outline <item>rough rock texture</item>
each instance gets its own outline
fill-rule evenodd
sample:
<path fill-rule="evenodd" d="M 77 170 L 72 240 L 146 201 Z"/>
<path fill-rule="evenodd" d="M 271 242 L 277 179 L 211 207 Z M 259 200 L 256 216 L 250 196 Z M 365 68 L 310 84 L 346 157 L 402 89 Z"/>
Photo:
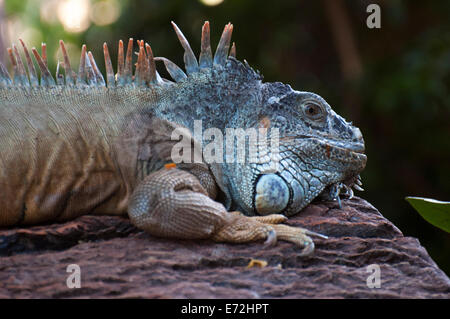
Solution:
<path fill-rule="evenodd" d="M 152 237 L 134 228 L 126 218 L 103 216 L 84 216 L 74 221 L 65 223 L 7 230 L 0 230 L 0 298 L 140 297 L 149 298 L 408 298 L 450 298 L 450 280 L 436 265 L 416 238 L 402 236 L 401 232 L 366 201 L 356 198 L 343 202 L 343 209 L 337 208 L 335 203 L 314 203 L 287 223 L 304 227 L 331 236 L 328 240 L 316 239 L 316 251 L 312 257 L 298 257 L 299 249 L 290 243 L 280 242 L 274 247 L 265 248 L 261 243 L 236 245 L 215 243 L 208 241 L 184 241 L 163 239 Z M 81 288 L 70 289 L 65 285 L 69 274 L 66 270 L 69 264 L 79 264 L 81 271 Z M 367 265 L 378 264 L 381 271 L 381 288 L 367 288 Z M 267 266 L 246 268 L 252 258 L 267 261 Z"/>

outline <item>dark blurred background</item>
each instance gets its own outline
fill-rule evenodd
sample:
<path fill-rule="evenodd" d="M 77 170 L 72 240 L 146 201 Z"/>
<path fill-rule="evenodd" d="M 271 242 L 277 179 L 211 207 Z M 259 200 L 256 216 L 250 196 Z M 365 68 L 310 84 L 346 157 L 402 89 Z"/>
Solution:
<path fill-rule="evenodd" d="M 16 42 L 20 36 L 31 47 L 46 41 L 49 51 L 50 69 L 55 71 L 57 59 L 62 60 L 58 47 L 58 39 L 64 39 L 72 57 L 73 68 L 78 67 L 81 44 L 86 43 L 103 70 L 102 43 L 108 42 L 112 56 L 116 58 L 117 40 L 131 38 L 148 40 L 156 56 L 166 56 L 181 66 L 183 52 L 170 24 L 171 19 L 182 29 L 197 55 L 200 47 L 200 33 L 203 22 L 208 19 L 211 24 L 211 40 L 215 47 L 225 24 L 231 21 L 234 25 L 233 39 L 236 43 L 238 59 L 245 59 L 255 68 L 261 71 L 267 81 L 279 81 L 290 84 L 294 89 L 315 92 L 324 97 L 337 112 L 360 127 L 366 140 L 368 160 L 367 169 L 361 174 L 366 192 L 357 194 L 372 203 L 407 236 L 417 237 L 440 267 L 450 275 L 450 235 L 427 223 L 404 200 L 404 196 L 420 196 L 450 201 L 450 24 L 449 19 L 450 1 L 365 1 L 325 0 L 319 1 L 281 0 L 275 1 L 239 0 L 101 0 L 0 0 L 2 11 L 1 23 L 2 47 L 0 58 L 5 61 L 5 43 Z M 381 9 L 381 29 L 371 29 L 366 26 L 367 5 L 377 3 Z"/>

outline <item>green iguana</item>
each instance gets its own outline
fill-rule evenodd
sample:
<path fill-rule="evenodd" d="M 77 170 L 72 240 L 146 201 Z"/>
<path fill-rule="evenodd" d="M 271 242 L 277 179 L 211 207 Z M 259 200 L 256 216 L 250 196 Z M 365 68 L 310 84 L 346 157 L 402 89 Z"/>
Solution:
<path fill-rule="evenodd" d="M 55 79 L 48 70 L 45 43 L 40 55 L 34 47 L 31 51 L 41 72 L 39 78 L 27 47 L 21 40 L 25 58 L 25 65 L 15 44 L 8 51 L 14 72 L 12 78 L 4 66 L 0 65 L 0 227 L 68 220 L 84 214 L 128 214 L 133 224 L 153 235 L 185 239 L 209 238 L 215 241 L 239 243 L 265 239 L 269 244 L 279 240 L 289 241 L 304 247 L 301 254 L 308 254 L 315 250 L 311 235 L 324 236 L 304 229 L 280 224 L 289 216 L 297 213 L 317 197 L 338 200 L 341 194 L 352 196 L 351 186 L 360 189 L 359 174 L 365 166 L 364 143 L 360 130 L 335 113 L 323 98 L 313 93 L 296 91 L 281 83 L 263 83 L 261 75 L 248 65 L 237 60 L 235 44 L 229 49 L 233 25 L 226 25 L 214 56 L 211 51 L 209 22 L 205 22 L 202 30 L 201 49 L 198 61 L 181 31 L 172 23 L 184 50 L 185 72 L 168 59 L 155 57 L 150 46 L 138 40 L 137 62 L 133 76 L 133 39 L 129 40 L 126 52 L 123 43 L 119 41 L 117 73 L 114 73 L 106 42 L 103 47 L 106 67 L 106 83 L 92 55 L 83 44 L 78 74 L 73 71 L 64 44 L 60 41 L 64 61 L 58 64 Z M 226 133 L 228 128 L 256 129 L 279 133 L 277 155 L 258 144 L 255 153 L 246 152 L 243 158 L 237 152 L 250 145 L 247 139 L 240 143 L 225 133 L 223 138 L 236 147 L 230 152 L 227 146 L 210 152 L 224 159 L 214 162 L 195 160 L 191 163 L 181 163 L 172 168 L 174 148 L 183 139 L 188 139 L 192 145 L 205 148 L 201 137 L 196 136 L 194 119 L 200 121 L 202 129 L 214 128 Z M 156 70 L 156 61 L 162 61 L 174 81 L 163 79 Z M 184 132 L 175 139 L 173 131 Z M 60 66 L 64 68 L 65 77 L 59 73 Z M 278 166 L 274 170 L 272 164 L 276 160 Z M 274 134 L 268 140 L 275 142 Z"/>

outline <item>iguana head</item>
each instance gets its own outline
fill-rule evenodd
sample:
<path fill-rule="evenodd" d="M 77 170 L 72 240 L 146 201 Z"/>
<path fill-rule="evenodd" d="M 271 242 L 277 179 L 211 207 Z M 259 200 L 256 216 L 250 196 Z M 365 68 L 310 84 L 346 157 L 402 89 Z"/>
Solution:
<path fill-rule="evenodd" d="M 252 170 L 259 173 L 254 182 L 252 206 L 258 214 L 268 214 L 277 211 L 289 215 L 296 213 L 319 195 L 327 199 L 339 199 L 340 191 L 352 196 L 351 187 L 360 182 L 359 173 L 364 169 L 366 162 L 366 157 L 363 153 L 365 148 L 363 138 L 359 129 L 337 114 L 323 98 L 313 93 L 293 90 L 290 86 L 279 83 L 264 83 L 262 90 L 262 105 L 259 116 L 259 122 L 271 128 L 277 128 L 279 133 L 279 144 L 278 166 L 276 172 L 264 173 L 264 165 L 256 164 Z M 355 186 L 360 189 L 358 184 Z"/>
<path fill-rule="evenodd" d="M 256 152 L 248 144 L 253 143 L 248 136 L 246 142 L 236 143 L 234 150 L 234 159 L 239 158 L 238 151 L 245 148 L 245 163 L 224 162 L 219 173 L 212 167 L 217 179 L 222 179 L 221 183 L 225 193 L 232 199 L 232 209 L 263 215 L 275 213 L 281 213 L 289 216 L 297 213 L 316 198 L 340 201 L 340 195 L 353 196 L 352 186 L 361 191 L 360 172 L 365 168 L 366 160 L 364 141 L 360 130 L 337 114 L 323 98 L 313 93 L 293 90 L 290 86 L 279 83 L 262 83 L 253 95 L 257 96 L 252 103 L 239 103 L 233 118 L 228 121 L 228 125 L 236 128 L 243 127 L 247 135 L 248 128 L 255 128 L 258 133 Z M 235 138 L 226 134 L 224 140 Z M 268 138 L 266 143 L 261 143 L 264 138 Z"/>
<path fill-rule="evenodd" d="M 178 113 L 185 109 L 185 114 L 194 114 L 194 118 L 203 121 L 203 129 L 220 128 L 223 133 L 223 162 L 207 162 L 225 196 L 225 202 L 229 208 L 243 211 L 249 214 L 263 214 L 279 213 L 290 215 L 297 213 L 319 195 L 323 198 L 339 200 L 340 193 L 353 194 L 351 187 L 360 188 L 359 173 L 365 168 L 364 142 L 360 130 L 334 112 L 328 103 L 317 94 L 293 90 L 290 86 L 280 83 L 263 83 L 261 75 L 250 67 L 245 60 L 243 64 L 235 58 L 236 50 L 234 44 L 228 56 L 232 25 L 226 25 L 213 60 L 209 42 L 209 23 L 204 23 L 199 63 L 180 30 L 174 25 L 179 39 L 185 50 L 186 76 L 173 75 L 180 79 L 171 102 Z M 260 139 L 251 140 L 251 129 L 267 137 L 267 144 Z M 231 130 L 241 129 L 246 138 L 239 140 Z M 175 68 L 165 58 L 166 68 L 174 73 Z M 187 119 L 182 123 L 192 129 L 192 119 Z M 245 149 L 244 155 L 238 152 Z"/>

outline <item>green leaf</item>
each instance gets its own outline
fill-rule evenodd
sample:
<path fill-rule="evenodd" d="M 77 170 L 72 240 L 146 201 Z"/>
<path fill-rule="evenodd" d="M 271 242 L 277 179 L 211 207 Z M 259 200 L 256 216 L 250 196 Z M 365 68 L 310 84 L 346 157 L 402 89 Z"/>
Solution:
<path fill-rule="evenodd" d="M 417 197 L 406 197 L 405 199 L 409 202 L 412 207 L 427 221 L 433 225 L 449 233 L 450 233 L 450 202 L 439 201 L 432 199 Z"/>

